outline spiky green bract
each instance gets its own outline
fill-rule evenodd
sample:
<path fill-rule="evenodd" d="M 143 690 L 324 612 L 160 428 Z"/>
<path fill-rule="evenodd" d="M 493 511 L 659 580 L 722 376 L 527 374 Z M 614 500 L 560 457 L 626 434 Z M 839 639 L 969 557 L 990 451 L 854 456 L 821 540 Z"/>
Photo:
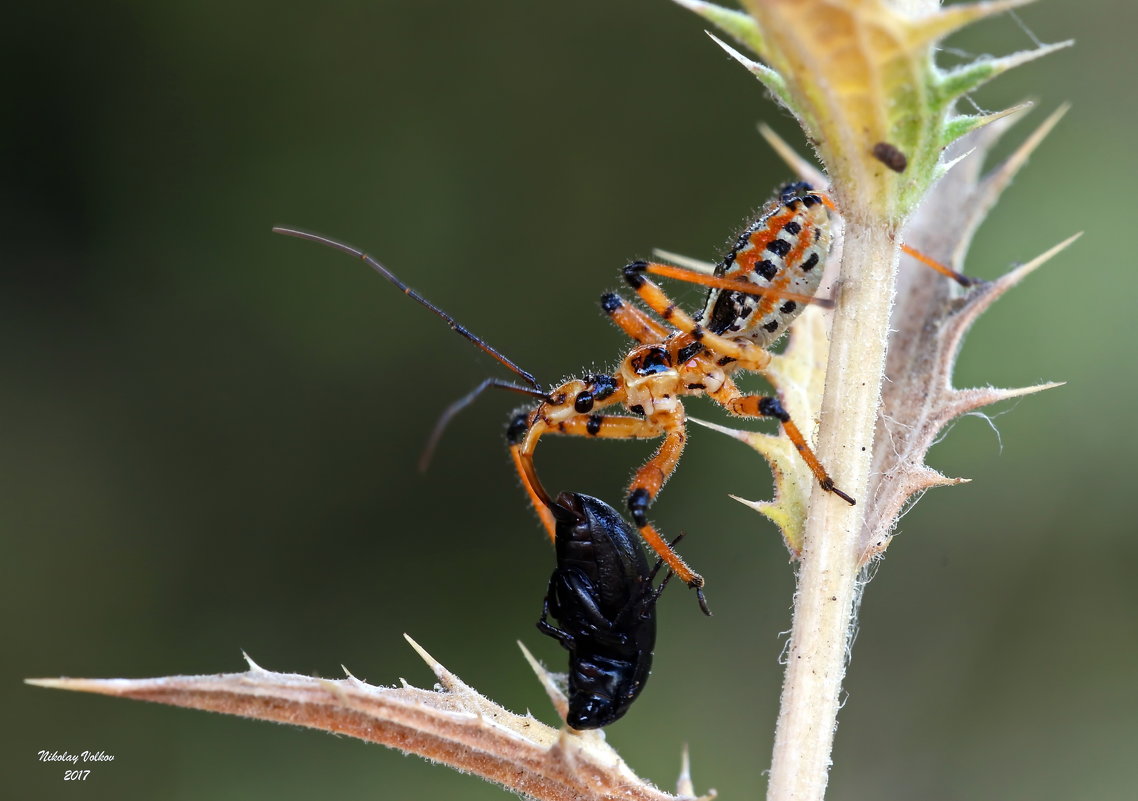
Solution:
<path fill-rule="evenodd" d="M 748 68 L 799 121 L 826 168 L 838 204 L 847 220 L 886 221 L 897 230 L 942 172 L 938 168 L 944 148 L 968 132 L 1003 116 L 1003 112 L 973 115 L 954 114 L 957 99 L 1007 70 L 1071 44 L 1067 42 L 1042 46 L 1000 58 L 984 57 L 946 71 L 937 67 L 934 56 L 943 39 L 968 24 L 1025 4 L 1032 0 L 1003 0 L 941 7 L 929 0 L 742 0 L 750 16 L 696 0 L 674 0 L 697 13 L 760 57 L 757 62 L 721 43 L 729 53 Z M 898 174 L 872 155 L 879 143 L 889 144 L 907 158 L 905 170 Z"/>

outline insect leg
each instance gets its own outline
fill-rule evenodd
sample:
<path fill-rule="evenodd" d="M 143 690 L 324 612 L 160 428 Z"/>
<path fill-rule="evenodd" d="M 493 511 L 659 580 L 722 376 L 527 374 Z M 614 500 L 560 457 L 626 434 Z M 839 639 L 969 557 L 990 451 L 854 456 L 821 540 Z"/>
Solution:
<path fill-rule="evenodd" d="M 557 574 L 555 573 L 550 579 L 546 596 L 544 600 L 542 614 L 536 625 L 539 631 L 557 640 L 568 650 L 572 651 L 576 646 L 575 638 L 570 634 L 554 626 L 547 621 L 552 614 L 555 618 L 557 614 L 551 608 L 551 599 L 555 598 L 555 591 L 554 584 Z"/>
<path fill-rule="evenodd" d="M 769 355 L 759 347 L 749 343 L 738 342 L 724 338 L 706 329 L 680 308 L 667 296 L 659 286 L 644 276 L 643 262 L 635 262 L 624 267 L 625 279 L 647 306 L 659 315 L 665 322 L 690 335 L 708 349 L 723 357 L 733 360 L 745 360 L 762 363 L 762 367 L 753 368 L 762 369 L 769 361 Z"/>
<path fill-rule="evenodd" d="M 669 332 L 655 321 L 647 314 L 636 307 L 627 303 L 618 295 L 614 293 L 607 293 L 601 297 L 601 307 L 608 317 L 631 338 L 643 344 L 651 344 L 663 342 Z"/>
<path fill-rule="evenodd" d="M 556 521 L 551 511 L 554 502 L 545 491 L 538 478 L 533 463 L 532 452 L 523 452 L 522 443 L 530 426 L 530 418 L 533 412 L 521 412 L 513 418 L 507 430 L 507 439 L 510 455 L 530 503 L 546 531 L 551 543 L 556 542 Z"/>
<path fill-rule="evenodd" d="M 901 244 L 900 248 L 903 252 L 912 257 L 939 273 L 952 279 L 962 287 L 968 288 L 983 282 L 979 279 L 963 275 L 944 264 L 935 260 L 918 250 L 906 244 Z"/>
<path fill-rule="evenodd" d="M 656 563 L 651 570 L 649 576 L 649 580 L 650 582 L 654 581 L 656 576 L 664 563 L 662 559 L 657 559 Z M 686 532 L 680 532 L 668 545 L 674 550 L 676 544 L 686 536 Z M 670 570 L 664 580 L 664 584 L 674 575 Z"/>
<path fill-rule="evenodd" d="M 633 264 L 625 268 L 625 276 L 644 302 L 666 321 L 687 333 L 717 355 L 739 362 L 740 368 L 761 371 L 770 363 L 769 352 L 751 343 L 729 340 L 706 330 L 670 300 L 660 287 L 644 277 L 639 265 Z M 823 488 L 854 504 L 854 499 L 837 488 L 777 398 L 758 396 L 744 396 L 729 379 L 717 392 L 707 394 L 730 411 L 743 416 L 775 417 L 780 420 L 785 431 Z"/>
<path fill-rule="evenodd" d="M 686 268 L 652 262 L 635 262 L 626 269 L 626 275 L 629 268 L 636 264 L 636 270 L 689 283 L 762 297 L 769 297 L 794 301 L 801 304 L 811 304 L 826 308 L 834 308 L 834 303 L 832 299 L 798 293 L 776 288 L 759 286 L 749 281 L 707 274 Z"/>
<path fill-rule="evenodd" d="M 618 633 L 614 633 L 614 621 L 607 617 L 598 604 L 598 589 L 580 572 L 570 569 L 560 568 L 552 582 L 560 582 L 562 591 L 572 598 L 574 627 L 579 626 L 585 627 L 593 637 L 620 640 L 624 638 Z M 559 619 L 564 619 L 558 614 Z"/>
<path fill-rule="evenodd" d="M 628 508 L 641 536 L 679 578 L 697 591 L 697 596 L 702 610 L 710 615 L 702 589 L 705 583 L 703 577 L 691 570 L 688 566 L 647 520 L 647 510 L 677 465 L 686 441 L 685 421 L 682 409 L 670 414 L 658 414 L 649 422 L 663 429 L 664 440 L 657 450 L 637 472 L 629 487 Z"/>
<path fill-rule="evenodd" d="M 785 432 L 823 489 L 836 495 L 851 505 L 855 505 L 855 500 L 837 487 L 777 397 L 772 396 L 744 395 L 729 378 L 718 391 L 708 393 L 708 396 L 734 414 L 747 417 L 772 417 L 779 420 Z"/>
<path fill-rule="evenodd" d="M 547 434 L 559 434 L 573 436 L 627 439 L 632 438 L 652 438 L 660 436 L 661 431 L 642 418 L 594 414 L 577 414 L 552 424 L 540 416 L 541 406 L 533 411 L 516 415 L 507 432 L 510 454 L 527 495 L 547 532 L 551 542 L 556 541 L 556 522 L 550 510 L 554 503 L 537 477 L 534 461 L 534 453 L 541 438 Z"/>
<path fill-rule="evenodd" d="M 668 418 L 664 428 L 654 420 L 628 416 L 593 414 L 575 414 L 552 423 L 541 416 L 542 406 L 533 412 L 518 416 L 510 428 L 509 438 L 511 455 L 527 492 L 552 541 L 555 541 L 555 522 L 548 508 L 553 503 L 537 478 L 534 463 L 534 453 L 541 438 L 548 434 L 603 438 L 655 438 L 665 433 L 665 440 L 655 454 L 638 472 L 630 488 L 629 508 L 642 538 L 681 580 L 697 590 L 701 608 L 708 611 L 701 588 L 705 582 L 701 576 L 690 569 L 684 561 L 646 520 L 646 508 L 677 464 L 686 436 L 682 412 Z"/>
<path fill-rule="evenodd" d="M 538 406 L 528 412 L 516 414 L 507 429 L 507 441 L 511 456 L 524 488 L 551 541 L 556 542 L 556 522 L 550 509 L 556 504 L 545 490 L 537 475 L 533 460 L 533 452 L 541 435 L 550 429 L 557 430 L 566 420 L 574 417 L 601 418 L 601 415 L 587 415 L 589 411 L 622 402 L 625 396 L 619 380 L 612 376 L 601 374 L 582 380 L 575 379 L 553 389 Z M 588 425 L 583 433 L 589 434 Z"/>
<path fill-rule="evenodd" d="M 935 260 L 916 249 L 906 244 L 901 244 L 900 249 L 905 253 L 911 256 L 937 272 L 953 280 L 963 287 L 968 288 L 981 282 L 980 279 L 976 279 L 966 276 Z M 822 200 L 828 209 L 840 212 L 830 195 L 820 192 L 815 192 Z"/>

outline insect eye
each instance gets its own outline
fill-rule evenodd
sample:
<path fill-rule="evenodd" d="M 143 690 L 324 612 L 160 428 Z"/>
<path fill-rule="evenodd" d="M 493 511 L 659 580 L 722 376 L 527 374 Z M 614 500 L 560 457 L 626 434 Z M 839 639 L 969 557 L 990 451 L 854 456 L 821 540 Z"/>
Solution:
<path fill-rule="evenodd" d="M 650 348 L 633 360 L 632 364 L 633 368 L 638 375 L 651 375 L 667 371 L 671 366 L 667 352 L 661 348 Z"/>
<path fill-rule="evenodd" d="M 616 384 L 614 380 L 610 375 L 602 375 L 590 376 L 589 382 L 593 388 L 593 396 L 595 400 L 602 401 L 606 399 L 616 391 Z"/>

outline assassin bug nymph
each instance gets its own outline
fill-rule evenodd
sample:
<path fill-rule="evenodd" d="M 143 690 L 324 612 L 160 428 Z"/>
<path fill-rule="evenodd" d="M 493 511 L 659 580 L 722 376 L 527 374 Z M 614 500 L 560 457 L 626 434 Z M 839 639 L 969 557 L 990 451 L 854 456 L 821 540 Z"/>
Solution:
<path fill-rule="evenodd" d="M 831 243 L 829 212 L 834 204 L 807 183 L 787 184 L 744 230 L 710 276 L 670 265 L 641 261 L 628 263 L 622 273 L 628 285 L 663 324 L 611 292 L 601 296 L 602 310 L 636 343 L 612 375 L 598 375 L 561 384 L 533 409 L 515 417 L 507 433 L 513 459 L 537 513 L 553 538 L 552 504 L 535 472 L 534 453 L 541 438 L 548 434 L 604 438 L 664 438 L 660 446 L 635 475 L 628 488 L 627 505 L 640 534 L 680 579 L 696 590 L 702 610 L 708 612 L 702 589 L 705 580 L 686 565 L 646 518 L 648 508 L 674 470 L 686 443 L 686 420 L 682 396 L 705 395 L 735 416 L 777 419 L 822 488 L 852 505 L 856 500 L 838 488 L 776 396 L 745 394 L 733 381 L 734 372 L 764 372 L 773 357 L 767 349 L 784 334 L 806 304 L 833 305 L 830 300 L 815 298 Z M 699 318 L 687 315 L 647 275 L 652 274 L 710 287 Z M 967 287 L 974 281 L 903 245 L 902 250 Z M 622 404 L 633 416 L 602 415 L 602 408 Z"/>
<path fill-rule="evenodd" d="M 831 242 L 828 198 L 805 183 L 787 184 L 745 229 L 711 275 L 668 265 L 641 261 L 629 263 L 622 272 L 626 282 L 660 321 L 610 292 L 601 297 L 601 307 L 609 318 L 636 343 L 613 373 L 571 380 L 545 392 L 533 377 L 415 292 L 371 256 L 346 244 L 294 229 L 274 228 L 276 232 L 321 243 L 359 258 L 405 293 L 443 319 L 452 328 L 519 376 L 527 386 L 490 378 L 444 411 L 427 447 L 428 454 L 450 418 L 489 387 L 504 389 L 538 398 L 537 406 L 513 418 L 507 433 L 511 455 L 525 489 L 552 542 L 556 541 L 555 503 L 544 489 L 535 470 L 534 453 L 541 438 L 548 434 L 601 438 L 664 438 L 660 446 L 635 475 L 628 489 L 627 505 L 641 536 L 680 579 L 696 590 L 701 607 L 707 613 L 702 577 L 690 569 L 646 518 L 649 507 L 676 467 L 686 441 L 686 421 L 682 396 L 705 395 L 736 416 L 776 418 L 822 487 L 852 505 L 856 501 L 837 487 L 776 396 L 744 394 L 731 378 L 735 372 L 764 372 L 772 357 L 766 349 L 782 336 L 806 303 L 833 304 L 815 297 Z M 648 276 L 652 274 L 709 287 L 708 299 L 697 319 L 680 310 Z M 972 281 L 902 245 L 906 252 L 968 287 Z M 602 409 L 620 404 L 630 415 L 601 414 Z"/>
<path fill-rule="evenodd" d="M 655 604 L 673 574 L 669 572 L 657 587 L 652 584 L 663 562 L 659 560 L 651 571 L 633 530 L 613 507 L 595 498 L 577 493 L 561 493 L 549 509 L 555 521 L 556 568 L 551 575 L 538 629 L 559 642 L 569 653 L 567 724 L 578 730 L 605 727 L 623 716 L 642 690 L 651 668 L 656 632 Z M 549 617 L 556 619 L 559 627 L 550 624 Z"/>
<path fill-rule="evenodd" d="M 815 298 L 831 242 L 827 203 L 807 183 L 788 184 L 745 229 L 711 276 L 661 264 L 639 261 L 628 264 L 622 272 L 627 283 L 664 324 L 612 293 L 602 296 L 601 307 L 614 323 L 637 343 L 612 374 L 565 382 L 528 413 L 516 417 L 508 433 L 512 455 L 537 512 L 552 535 L 551 502 L 536 475 L 533 452 L 545 434 L 623 438 L 664 438 L 658 449 L 636 473 L 628 490 L 628 507 L 638 531 L 681 580 L 696 589 L 702 609 L 708 611 L 701 591 L 704 581 L 671 549 L 647 518 L 648 508 L 677 464 L 686 441 L 686 417 L 681 397 L 704 394 L 736 416 L 777 418 L 822 487 L 852 505 L 855 500 L 837 487 L 776 396 L 744 394 L 731 377 L 737 371 L 762 372 L 772 360 L 767 348 L 782 336 L 806 303 L 825 302 Z M 649 273 L 709 286 L 707 301 L 697 320 L 678 308 L 649 277 Z M 602 408 L 622 404 L 633 416 L 600 414 Z"/>

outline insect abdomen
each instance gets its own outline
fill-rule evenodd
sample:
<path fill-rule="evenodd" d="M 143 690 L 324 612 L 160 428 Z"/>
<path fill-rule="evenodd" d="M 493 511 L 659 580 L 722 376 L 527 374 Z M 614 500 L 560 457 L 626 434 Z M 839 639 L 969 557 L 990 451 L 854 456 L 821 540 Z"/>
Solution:
<path fill-rule="evenodd" d="M 800 184 L 785 189 L 779 202 L 767 210 L 747 228 L 716 270 L 717 275 L 750 282 L 760 287 L 812 297 L 817 291 L 831 240 L 828 214 L 821 197 L 811 191 L 808 185 Z M 802 309 L 802 303 L 776 296 L 759 296 L 724 290 L 714 289 L 709 292 L 702 318 L 703 324 L 716 334 L 747 339 L 763 348 L 779 338 Z"/>

